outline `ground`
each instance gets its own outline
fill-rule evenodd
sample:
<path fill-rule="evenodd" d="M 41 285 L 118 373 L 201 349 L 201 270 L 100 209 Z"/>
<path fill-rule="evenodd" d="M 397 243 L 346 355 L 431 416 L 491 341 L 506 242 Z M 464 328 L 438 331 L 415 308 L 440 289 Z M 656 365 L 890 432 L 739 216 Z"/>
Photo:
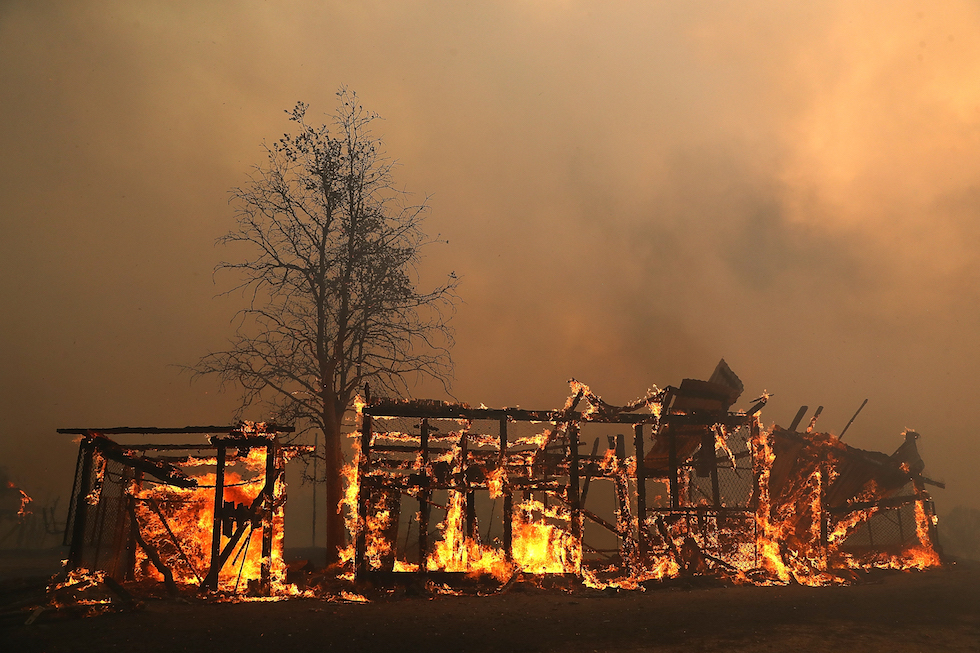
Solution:
<path fill-rule="evenodd" d="M 146 600 L 142 610 L 89 618 L 40 619 L 28 626 L 17 620 L 0 625 L 0 650 L 24 652 L 97 651 L 155 652 L 292 651 L 560 651 L 568 653 L 595 651 L 833 651 L 843 653 L 862 651 L 980 651 L 980 563 L 963 562 L 939 571 L 873 574 L 859 584 L 843 587 L 722 587 L 700 583 L 678 584 L 640 592 L 584 591 L 572 593 L 517 585 L 502 594 L 487 596 L 430 596 L 401 591 L 386 599 L 364 604 L 303 600 L 263 603 L 214 604 L 166 599 Z"/>

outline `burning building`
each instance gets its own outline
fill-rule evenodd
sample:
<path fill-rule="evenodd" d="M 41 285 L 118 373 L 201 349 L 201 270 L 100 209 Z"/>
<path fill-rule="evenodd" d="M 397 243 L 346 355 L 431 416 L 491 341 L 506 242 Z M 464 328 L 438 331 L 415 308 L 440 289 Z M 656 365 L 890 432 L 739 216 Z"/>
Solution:
<path fill-rule="evenodd" d="M 743 387 L 723 360 L 708 381 L 686 379 L 677 387 L 657 388 L 629 406 L 610 406 L 580 382 L 571 382 L 572 394 L 561 410 L 496 409 L 430 401 L 367 400 L 360 403 L 355 464 L 350 465 L 347 509 L 353 544 L 347 554 L 359 578 L 404 572 L 490 574 L 502 580 L 518 574 L 572 574 L 595 586 L 633 587 L 645 581 L 684 575 L 722 574 L 737 582 L 823 584 L 845 582 L 851 569 L 874 567 L 927 567 L 939 564 L 933 503 L 925 489 L 924 467 L 911 430 L 892 456 L 847 446 L 836 436 L 798 427 L 763 429 L 758 416 L 768 397 L 760 397 L 747 410 L 731 411 Z M 612 511 L 588 500 L 590 488 L 602 483 L 611 486 Z M 602 539 L 615 542 L 612 550 L 592 543 Z M 607 446 L 599 452 L 604 432 Z"/>
<path fill-rule="evenodd" d="M 610 406 L 583 384 L 571 381 L 571 397 L 557 410 L 498 409 L 426 400 L 359 399 L 344 509 L 351 541 L 343 556 L 347 579 L 392 582 L 418 577 L 451 581 L 468 575 L 499 584 L 527 576 L 559 575 L 597 587 L 635 588 L 643 583 L 680 576 L 723 576 L 734 582 L 823 584 L 847 582 L 855 569 L 875 567 L 924 568 L 940 564 L 933 507 L 923 469 L 912 430 L 893 455 L 857 449 L 813 427 L 797 430 L 804 410 L 788 428 L 763 428 L 759 416 L 769 397 L 763 395 L 742 411 L 731 409 L 742 393 L 742 383 L 722 360 L 709 380 L 684 379 L 677 387 L 655 388 L 627 406 Z M 63 429 L 82 436 L 66 537 L 70 545 L 68 568 L 99 570 L 117 580 L 144 580 L 230 592 L 288 593 L 282 552 L 285 460 L 305 448 L 280 444 L 278 434 L 291 429 L 262 424 L 178 429 Z M 203 445 L 117 444 L 108 435 L 211 433 Z"/>
<path fill-rule="evenodd" d="M 287 459 L 306 448 L 281 444 L 279 434 L 294 429 L 263 424 L 244 423 L 231 427 L 60 429 L 60 433 L 80 435 L 80 446 L 65 538 L 69 549 L 67 569 L 98 571 L 118 581 L 162 581 L 173 594 L 181 586 L 196 586 L 206 590 L 241 591 L 250 586 L 265 594 L 283 590 L 285 578 L 282 547 L 285 499 L 284 470 Z M 172 436 L 176 434 L 209 434 L 205 442 L 186 444 L 119 444 L 108 436 Z"/>

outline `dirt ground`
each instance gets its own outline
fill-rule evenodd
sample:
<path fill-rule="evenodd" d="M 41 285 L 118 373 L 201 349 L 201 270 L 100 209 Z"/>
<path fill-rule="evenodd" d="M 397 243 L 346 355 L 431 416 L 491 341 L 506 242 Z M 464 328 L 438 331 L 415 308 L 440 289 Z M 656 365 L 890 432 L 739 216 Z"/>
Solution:
<path fill-rule="evenodd" d="M 491 596 L 430 596 L 405 594 L 366 604 L 338 603 L 316 600 L 214 604 L 165 599 L 146 600 L 141 610 L 89 618 L 39 619 L 29 626 L 17 621 L 0 626 L 0 650 L 13 652 L 112 651 L 140 652 L 307 651 L 566 651 L 832 651 L 846 653 L 861 651 L 980 651 L 980 563 L 962 562 L 946 570 L 873 575 L 861 584 L 844 587 L 707 587 L 690 584 L 628 592 L 586 590 L 572 593 L 517 585 L 505 593 Z"/>

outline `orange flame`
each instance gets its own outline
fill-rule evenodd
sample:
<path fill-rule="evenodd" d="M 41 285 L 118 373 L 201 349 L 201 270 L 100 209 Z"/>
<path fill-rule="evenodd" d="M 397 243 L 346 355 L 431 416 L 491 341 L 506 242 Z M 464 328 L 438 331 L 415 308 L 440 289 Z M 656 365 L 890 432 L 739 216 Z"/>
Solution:
<path fill-rule="evenodd" d="M 195 476 L 199 486 L 185 489 L 166 485 L 156 485 L 131 489 L 141 534 L 171 571 L 178 584 L 199 585 L 211 566 L 211 550 L 214 522 L 214 492 L 216 473 L 209 472 Z M 261 579 L 263 564 L 268 565 L 272 594 L 293 594 L 298 591 L 285 583 L 285 563 L 283 559 L 284 475 L 280 475 L 275 482 L 271 510 L 272 549 L 269 559 L 262 558 L 263 523 L 238 524 L 236 528 L 247 528 L 218 577 L 218 591 L 238 592 L 246 589 L 250 583 Z M 225 470 L 223 500 L 228 504 L 251 506 L 263 489 L 266 451 L 262 448 L 253 448 L 247 456 L 238 460 L 253 477 L 247 479 L 234 470 Z M 163 574 L 151 563 L 143 549 L 137 549 L 135 577 L 163 581 Z M 222 533 L 221 549 L 228 544 L 230 538 Z M 201 460 L 191 460 L 190 466 L 201 465 Z"/>

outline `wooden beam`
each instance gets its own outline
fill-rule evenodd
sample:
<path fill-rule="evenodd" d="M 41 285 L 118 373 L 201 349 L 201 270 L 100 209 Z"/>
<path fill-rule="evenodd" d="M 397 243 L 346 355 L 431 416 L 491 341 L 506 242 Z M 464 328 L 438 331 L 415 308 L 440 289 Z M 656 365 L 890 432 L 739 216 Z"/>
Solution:
<path fill-rule="evenodd" d="M 226 425 L 222 426 L 196 426 L 174 427 L 119 427 L 97 428 L 62 428 L 55 431 L 60 434 L 85 435 L 96 433 L 106 435 L 133 434 L 205 434 L 241 432 L 241 425 Z M 289 426 L 280 426 L 273 424 L 267 424 L 265 433 L 271 434 L 279 432 L 295 432 L 295 427 Z"/>

